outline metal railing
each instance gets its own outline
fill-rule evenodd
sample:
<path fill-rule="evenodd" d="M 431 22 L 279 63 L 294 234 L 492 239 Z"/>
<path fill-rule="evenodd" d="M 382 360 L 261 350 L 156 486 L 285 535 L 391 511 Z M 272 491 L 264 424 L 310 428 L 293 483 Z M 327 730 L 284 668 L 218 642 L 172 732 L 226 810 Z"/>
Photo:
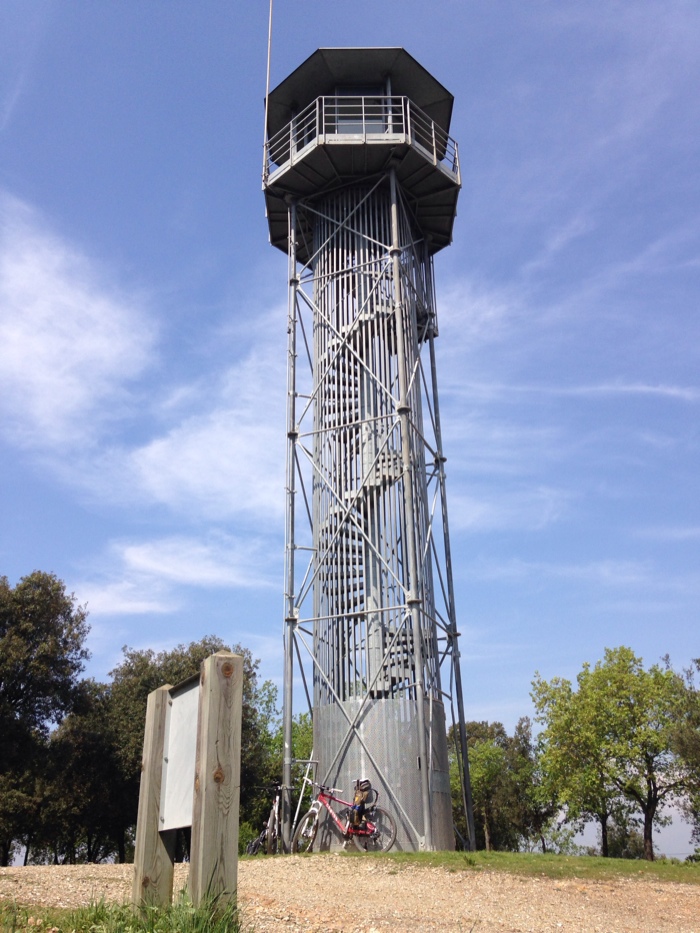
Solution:
<path fill-rule="evenodd" d="M 459 183 L 459 165 L 457 143 L 429 117 L 405 96 L 380 96 L 362 97 L 342 96 L 338 97 L 319 97 L 292 119 L 289 124 L 273 135 L 266 143 L 265 182 L 276 169 L 289 168 L 297 160 L 304 157 L 309 146 L 328 141 L 330 137 L 347 137 L 348 144 L 385 141 L 410 144 L 421 152 L 429 161 L 450 173 Z"/>

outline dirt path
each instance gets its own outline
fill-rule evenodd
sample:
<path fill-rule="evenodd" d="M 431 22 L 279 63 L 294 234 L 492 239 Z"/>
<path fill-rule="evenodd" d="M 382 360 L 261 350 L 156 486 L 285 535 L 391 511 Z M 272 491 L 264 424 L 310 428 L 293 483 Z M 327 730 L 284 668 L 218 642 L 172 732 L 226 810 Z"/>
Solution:
<path fill-rule="evenodd" d="M 242 861 L 239 866 L 240 899 L 245 921 L 257 933 L 280 931 L 312 933 L 366 933 L 444 931 L 448 933 L 522 933 L 554 931 L 582 933 L 700 933 L 700 887 L 646 880 L 605 882 L 528 878 L 488 871 L 459 871 L 413 866 L 396 868 L 393 864 L 329 855 L 309 858 L 283 857 Z M 14 899 L 23 903 L 72 907 L 89 904 L 91 900 L 127 901 L 131 892 L 132 866 L 102 865 L 13 868 L 0 869 L 0 899 Z M 177 866 L 176 891 L 185 885 L 187 866 Z"/>

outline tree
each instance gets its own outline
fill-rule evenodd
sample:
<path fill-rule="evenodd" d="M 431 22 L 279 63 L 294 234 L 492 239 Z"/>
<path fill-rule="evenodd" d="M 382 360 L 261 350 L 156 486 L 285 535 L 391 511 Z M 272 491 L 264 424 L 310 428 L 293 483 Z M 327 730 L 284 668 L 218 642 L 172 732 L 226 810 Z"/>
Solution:
<path fill-rule="evenodd" d="M 655 665 L 645 671 L 642 661 L 628 647 L 605 650 L 605 657 L 592 668 L 586 663 L 577 678 L 578 691 L 574 692 L 570 681 L 556 679 L 548 683 L 537 675 L 533 683 L 533 697 L 540 721 L 545 727 L 542 736 L 544 746 L 543 765 L 551 780 L 558 783 L 562 799 L 573 813 L 595 815 L 601 822 L 602 830 L 616 805 L 639 811 L 642 820 L 645 859 L 654 860 L 652 829 L 659 822 L 664 804 L 686 797 L 689 785 L 689 770 L 673 749 L 673 735 L 682 707 L 684 688 L 682 679 L 672 670 Z"/>
<path fill-rule="evenodd" d="M 612 858 L 635 859 L 640 860 L 645 858 L 645 849 L 643 835 L 639 831 L 638 821 L 626 819 L 619 820 L 615 818 L 609 826 L 609 854 Z"/>
<path fill-rule="evenodd" d="M 546 851 L 549 825 L 557 810 L 556 799 L 543 784 L 536 745 L 533 741 L 530 720 L 525 717 L 518 720 L 513 736 L 509 736 L 501 723 L 471 722 L 467 724 L 469 762 L 477 849 L 517 851 L 533 839 Z M 453 805 L 457 814 L 457 828 L 462 836 L 466 830 L 461 813 L 461 791 L 455 753 L 451 750 L 451 778 Z M 448 740 L 453 736 L 450 729 Z"/>
<path fill-rule="evenodd" d="M 32 837 L 26 839 L 28 860 L 39 863 L 64 863 L 99 862 L 119 852 L 123 829 L 123 813 L 128 789 L 120 773 L 116 738 L 112 725 L 109 687 L 87 679 L 81 685 L 81 699 L 77 707 L 52 734 L 46 750 L 46 763 L 41 775 L 41 806 Z"/>
<path fill-rule="evenodd" d="M 546 727 L 540 738 L 544 782 L 566 803 L 567 815 L 572 820 L 597 821 L 600 827 L 602 856 L 608 857 L 609 853 L 608 834 L 610 821 L 615 815 L 621 820 L 621 804 L 619 791 L 600 761 L 596 744 L 598 739 L 593 730 L 580 727 L 586 712 L 582 708 L 585 698 L 574 691 L 569 681 L 555 678 L 548 683 L 536 675 L 532 695 L 538 714 L 538 721 L 545 723 Z"/>
<path fill-rule="evenodd" d="M 538 748 L 533 741 L 531 723 L 529 717 L 522 717 L 516 725 L 513 737 L 509 742 L 507 753 L 508 766 L 511 776 L 513 800 L 511 808 L 511 820 L 522 840 L 528 845 L 532 839 L 537 839 L 543 852 L 547 852 L 552 820 L 559 810 L 558 797 L 556 790 L 544 780 Z"/>
<path fill-rule="evenodd" d="M 684 689 L 680 715 L 672 732 L 672 748 L 683 762 L 688 772 L 688 797 L 685 803 L 686 816 L 694 826 L 693 839 L 700 843 L 700 689 L 695 685 L 694 674 L 700 671 L 700 659 L 695 659 L 692 667 L 684 672 Z M 667 668 L 671 665 L 666 659 Z"/>
<path fill-rule="evenodd" d="M 34 775 L 51 728 L 59 723 L 73 709 L 79 694 L 78 678 L 88 657 L 84 644 L 88 631 L 86 608 L 77 606 L 75 597 L 66 593 L 65 586 L 55 575 L 37 571 L 25 577 L 13 588 L 5 577 L 0 577 L 0 865 L 8 865 L 17 840 L 28 832 L 34 805 Z"/>
<path fill-rule="evenodd" d="M 490 739 L 477 742 L 468 748 L 470 776 L 478 848 L 483 837 L 483 847 L 488 851 L 494 849 L 509 849 L 518 844 L 507 816 L 510 795 L 509 777 L 505 750 Z"/>
<path fill-rule="evenodd" d="M 517 835 L 512 826 L 510 815 L 511 789 L 508 777 L 505 751 L 508 746 L 509 738 L 504 727 L 500 722 L 470 721 L 466 725 L 476 849 L 517 850 Z M 455 727 L 449 727 L 448 737 L 451 791 L 456 831 L 466 845 L 467 833 L 466 817 L 463 810 L 462 789 L 458 764 L 459 744 L 456 740 Z M 504 767 L 497 767 L 500 761 Z"/>

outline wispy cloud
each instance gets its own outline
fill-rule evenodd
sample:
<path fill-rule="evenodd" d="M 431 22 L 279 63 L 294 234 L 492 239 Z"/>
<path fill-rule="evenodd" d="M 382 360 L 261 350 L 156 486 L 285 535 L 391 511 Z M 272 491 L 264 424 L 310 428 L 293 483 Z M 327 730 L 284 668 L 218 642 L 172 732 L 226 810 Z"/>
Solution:
<path fill-rule="evenodd" d="M 50 230 L 39 214 L 7 193 L 0 198 L 0 409 L 5 437 L 20 446 L 51 455 L 50 468 L 66 482 L 103 501 L 162 504 L 175 513 L 221 521 L 242 515 L 259 524 L 279 520 L 283 509 L 284 456 L 284 351 L 276 338 L 279 309 L 256 314 L 249 325 L 245 347 L 231 337 L 233 364 L 223 365 L 220 351 L 216 356 L 218 369 L 188 382 L 158 384 L 146 401 L 143 383 L 136 394 L 129 385 L 148 375 L 157 357 L 154 316 L 137 297 L 123 294 L 94 260 Z M 106 429 L 121 419 L 125 427 L 139 419 L 141 443 L 120 442 Z M 114 591 L 113 598 L 131 600 L 131 595 Z"/>
<path fill-rule="evenodd" d="M 467 568 L 463 568 L 463 573 L 470 578 L 482 580 L 519 580 L 539 578 L 586 582 L 609 586 L 626 586 L 648 582 L 652 579 L 651 566 L 643 561 L 615 560 L 602 560 L 579 563 L 528 561 L 520 559 L 511 559 L 497 563 L 478 562 Z"/>
<path fill-rule="evenodd" d="M 564 223 L 554 228 L 548 236 L 539 254 L 524 264 L 520 270 L 522 274 L 526 276 L 541 272 L 552 264 L 563 250 L 580 237 L 593 231 L 596 225 L 592 217 L 582 213 L 577 213 L 573 217 L 566 219 Z"/>
<path fill-rule="evenodd" d="M 142 577 L 138 579 L 122 579 L 109 582 L 101 582 L 93 580 L 81 581 L 77 585 L 81 601 L 87 604 L 91 617 L 109 616 L 165 614 L 172 612 L 177 608 L 177 601 L 161 587 L 155 586 L 153 579 Z"/>
<path fill-rule="evenodd" d="M 124 296 L 85 254 L 49 230 L 42 218 L 25 204 L 6 194 L 0 194 L 0 405 L 5 433 L 22 445 L 47 449 L 93 442 L 106 422 L 120 415 L 127 401 L 127 383 L 141 374 L 152 356 L 154 329 L 150 318 L 135 298 Z"/>
<path fill-rule="evenodd" d="M 279 569 L 270 558 L 270 550 L 264 538 L 247 536 L 243 539 L 221 533 L 212 533 L 202 538 L 177 535 L 156 539 L 113 542 L 103 554 L 93 561 L 94 567 L 76 587 L 82 601 L 87 601 L 91 616 L 149 615 L 175 612 L 182 604 L 187 588 L 264 589 L 276 585 Z"/>
<path fill-rule="evenodd" d="M 472 486 L 472 495 L 468 495 L 460 488 L 450 494 L 449 502 L 450 522 L 455 531 L 475 532 L 479 531 L 514 530 L 539 531 L 558 521 L 567 510 L 570 496 L 561 489 L 539 486 L 511 489 L 501 488 L 497 489 Z"/>
<path fill-rule="evenodd" d="M 663 526 L 638 529 L 636 533 L 640 538 L 668 542 L 679 542 L 700 540 L 700 525 L 691 525 L 689 526 Z"/>
<path fill-rule="evenodd" d="M 53 4 L 48 0 L 37 0 L 30 4 L 5 4 L 12 9 L 3 11 L 2 30 L 0 37 L 0 135 L 4 132 L 9 125 L 31 75 L 36 57 L 37 51 L 50 23 Z"/>
<path fill-rule="evenodd" d="M 284 431 L 285 377 L 284 369 L 285 359 L 276 341 L 261 339 L 251 351 L 212 382 L 211 392 L 197 411 L 173 425 L 167 432 L 124 454 L 125 473 L 144 495 L 180 513 L 196 514 L 212 519 L 229 519 L 234 516 L 244 516 L 257 525 L 280 521 L 284 503 L 285 435 Z"/>
<path fill-rule="evenodd" d="M 258 587 L 270 585 L 269 569 L 266 549 L 260 539 L 247 538 L 243 541 L 219 534 L 205 541 L 179 536 L 144 542 L 116 545 L 114 549 L 119 556 L 127 572 L 151 577 L 179 585 L 206 587 Z"/>
<path fill-rule="evenodd" d="M 521 395 L 537 395 L 555 397 L 589 397 L 593 398 L 605 396 L 647 396 L 687 402 L 700 401 L 700 387 L 657 383 L 604 382 L 597 384 L 567 385 L 558 384 L 529 384 L 520 382 L 506 383 L 464 381 L 458 388 L 459 396 L 481 401 L 511 398 Z M 453 395 L 457 388 L 450 388 Z"/>

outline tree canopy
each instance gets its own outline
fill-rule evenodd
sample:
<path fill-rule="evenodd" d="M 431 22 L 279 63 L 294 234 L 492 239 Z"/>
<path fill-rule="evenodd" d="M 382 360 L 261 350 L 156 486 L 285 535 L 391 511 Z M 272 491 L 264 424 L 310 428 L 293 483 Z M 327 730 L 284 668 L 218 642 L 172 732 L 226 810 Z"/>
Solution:
<path fill-rule="evenodd" d="M 631 649 L 624 647 L 605 650 L 605 657 L 593 667 L 585 663 L 577 678 L 577 691 L 568 680 L 558 679 L 547 682 L 537 675 L 533 683 L 533 698 L 543 730 L 542 765 L 548 780 L 573 814 L 600 820 L 605 845 L 605 830 L 609 816 L 626 808 L 639 813 L 643 823 L 644 855 L 650 861 L 654 856 L 652 832 L 666 804 L 686 798 L 692 774 L 687 764 L 673 749 L 678 724 L 685 716 L 686 689 L 681 677 L 667 666 L 654 665 L 647 670 Z"/>
<path fill-rule="evenodd" d="M 0 577 L 0 719 L 3 729 L 12 732 L 18 728 L 29 732 L 36 731 L 47 734 L 52 723 L 58 723 L 73 708 L 78 688 L 78 678 L 89 655 L 83 644 L 89 630 L 86 608 L 77 606 L 75 597 L 66 593 L 64 584 L 54 575 L 37 571 L 21 579 L 14 588 L 10 586 L 6 577 Z"/>
<path fill-rule="evenodd" d="M 557 809 L 556 800 L 542 783 L 537 755 L 537 748 L 533 740 L 530 720 L 525 716 L 518 721 L 511 737 L 500 722 L 467 722 L 469 764 L 477 848 L 514 851 L 534 843 L 547 852 L 547 833 Z M 465 838 L 466 828 L 461 810 L 461 792 L 455 754 L 451 753 L 451 776 L 453 805 L 460 834 Z"/>
<path fill-rule="evenodd" d="M 36 805 L 37 775 L 43 764 L 43 748 L 52 726 L 59 724 L 75 707 L 81 694 L 79 678 L 88 655 L 84 642 L 88 632 L 86 608 L 76 605 L 76 597 L 67 593 L 64 585 L 55 575 L 36 571 L 20 580 L 15 587 L 11 587 L 6 577 L 0 577 L 0 865 L 9 864 L 17 838 L 27 834 Z"/>
<path fill-rule="evenodd" d="M 684 807 L 686 816 L 694 826 L 694 840 L 700 844 L 700 690 L 695 682 L 695 674 L 700 672 L 700 659 L 695 659 L 692 667 L 684 672 L 685 689 L 681 706 L 681 713 L 672 732 L 672 748 L 687 768 L 688 794 Z"/>

